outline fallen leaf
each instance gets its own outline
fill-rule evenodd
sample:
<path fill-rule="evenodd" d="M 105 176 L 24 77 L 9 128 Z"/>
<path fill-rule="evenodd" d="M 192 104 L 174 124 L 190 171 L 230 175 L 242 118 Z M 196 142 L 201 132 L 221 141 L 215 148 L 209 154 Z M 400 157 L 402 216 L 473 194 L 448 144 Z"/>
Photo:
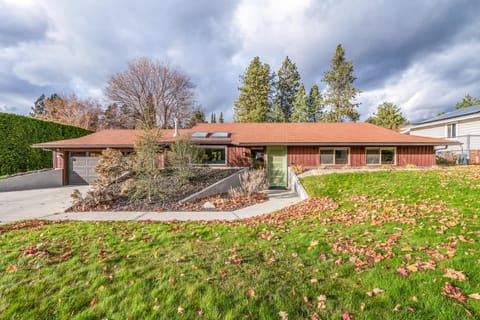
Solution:
<path fill-rule="evenodd" d="M 279 313 L 279 317 L 280 316 L 282 320 L 288 320 L 288 313 L 284 311 L 280 311 Z"/>
<path fill-rule="evenodd" d="M 317 305 L 317 309 L 322 309 L 320 310 L 326 309 L 326 301 L 327 299 L 325 295 L 319 295 L 317 298 L 318 303 Z"/>
<path fill-rule="evenodd" d="M 352 318 L 353 316 L 349 313 L 346 313 L 342 314 L 342 320 L 351 320 L 354 318 Z"/>
<path fill-rule="evenodd" d="M 181 313 L 179 314 L 184 313 L 184 308 L 180 306 L 178 306 L 177 311 L 177 313 Z"/>
<path fill-rule="evenodd" d="M 9 265 L 8 267 L 7 265 L 6 271 L 7 273 L 11 273 L 16 272 L 18 271 L 18 267 L 14 265 Z"/>
<path fill-rule="evenodd" d="M 468 278 L 462 271 L 458 271 L 453 269 L 447 268 L 443 268 L 442 271 L 446 273 L 443 276 L 443 277 L 451 279 L 460 281 L 464 281 L 468 280 Z"/>
<path fill-rule="evenodd" d="M 400 304 L 396 304 L 396 305 L 392 311 L 397 312 L 399 311 L 402 305 Z"/>
<path fill-rule="evenodd" d="M 255 298 L 256 293 L 255 288 L 252 288 L 248 290 L 248 295 L 253 298 L 254 296 Z"/>
<path fill-rule="evenodd" d="M 468 297 L 476 300 L 480 300 L 480 293 L 472 293 L 474 294 L 469 294 Z"/>
<path fill-rule="evenodd" d="M 375 288 L 371 291 L 367 292 L 367 294 L 370 298 L 371 297 L 380 293 L 384 292 L 385 291 L 379 288 Z"/>
<path fill-rule="evenodd" d="M 399 267 L 398 269 L 397 267 L 397 272 L 401 274 L 403 276 L 407 277 L 408 275 L 408 271 L 404 268 Z"/>
<path fill-rule="evenodd" d="M 90 302 L 90 304 L 91 306 L 96 305 L 97 301 L 96 298 L 93 298 Z"/>
<path fill-rule="evenodd" d="M 447 296 L 460 302 L 465 302 L 466 298 L 462 293 L 460 288 L 452 285 L 448 282 L 447 281 L 444 285 L 444 286 L 441 291 L 441 294 Z"/>

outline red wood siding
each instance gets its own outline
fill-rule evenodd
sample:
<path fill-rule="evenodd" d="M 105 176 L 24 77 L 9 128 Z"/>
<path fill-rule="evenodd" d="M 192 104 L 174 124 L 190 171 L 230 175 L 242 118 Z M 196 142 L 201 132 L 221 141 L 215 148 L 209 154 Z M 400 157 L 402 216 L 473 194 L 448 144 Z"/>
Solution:
<path fill-rule="evenodd" d="M 54 169 L 63 168 L 64 166 L 64 162 L 65 152 L 58 149 L 57 150 L 52 152 L 52 156 L 53 166 Z"/>
<path fill-rule="evenodd" d="M 350 166 L 354 167 L 358 167 L 365 166 L 366 160 L 365 147 L 359 146 L 354 146 L 350 148 Z"/>
<path fill-rule="evenodd" d="M 228 146 L 227 147 L 227 166 L 240 167 L 247 167 L 251 165 L 251 160 L 250 149 L 246 147 Z"/>
<path fill-rule="evenodd" d="M 298 165 L 302 165 L 305 167 L 315 167 L 319 166 L 320 157 L 319 150 L 319 146 L 288 146 L 287 151 L 288 155 L 287 162 L 288 166 Z"/>
<path fill-rule="evenodd" d="M 480 150 L 471 150 L 470 153 L 470 164 L 474 164 L 476 165 L 480 164 Z"/>
<path fill-rule="evenodd" d="M 400 166 L 413 165 L 418 166 L 427 167 L 435 165 L 435 152 L 433 146 L 398 146 L 397 149 L 397 165 Z"/>

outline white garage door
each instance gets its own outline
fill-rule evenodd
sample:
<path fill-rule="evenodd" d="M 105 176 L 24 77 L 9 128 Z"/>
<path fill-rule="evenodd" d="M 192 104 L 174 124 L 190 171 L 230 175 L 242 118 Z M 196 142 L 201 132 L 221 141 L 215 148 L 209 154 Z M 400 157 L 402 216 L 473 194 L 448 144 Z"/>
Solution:
<path fill-rule="evenodd" d="M 95 168 L 98 163 L 99 159 L 98 157 L 92 157 L 86 155 L 82 155 L 77 153 L 72 153 L 69 158 L 68 175 L 68 184 L 73 185 L 89 184 L 99 177 L 95 171 Z"/>

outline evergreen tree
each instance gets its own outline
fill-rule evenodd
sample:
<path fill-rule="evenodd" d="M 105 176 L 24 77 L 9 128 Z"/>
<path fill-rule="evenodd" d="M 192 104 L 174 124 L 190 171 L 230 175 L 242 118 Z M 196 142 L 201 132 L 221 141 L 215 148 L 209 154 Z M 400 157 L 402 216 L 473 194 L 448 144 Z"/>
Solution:
<path fill-rule="evenodd" d="M 211 113 L 211 116 L 210 123 L 216 123 L 216 115 L 213 111 L 213 113 Z"/>
<path fill-rule="evenodd" d="M 221 112 L 220 111 L 219 119 L 219 123 L 224 123 L 223 113 Z"/>
<path fill-rule="evenodd" d="M 31 108 L 30 116 L 32 117 L 36 117 L 45 113 L 46 109 L 45 102 L 49 100 L 52 101 L 58 97 L 59 96 L 55 93 L 48 98 L 43 94 L 34 102 L 34 106 L 32 107 Z"/>
<path fill-rule="evenodd" d="M 474 106 L 480 105 L 480 99 L 478 98 L 476 98 L 468 94 L 466 94 L 464 98 L 459 102 L 456 105 L 456 109 L 460 109 L 469 107 Z"/>
<path fill-rule="evenodd" d="M 325 72 L 322 81 L 326 83 L 327 87 L 324 103 L 330 108 L 329 112 L 325 114 L 325 120 L 331 122 L 341 122 L 346 120 L 357 121 L 360 116 L 358 111 L 359 103 L 355 102 L 356 98 L 360 91 L 352 85 L 356 78 L 353 74 L 354 68 L 353 63 L 345 59 L 345 51 L 339 43 L 331 62 L 331 68 L 329 71 Z"/>
<path fill-rule="evenodd" d="M 277 104 L 282 111 L 284 115 L 284 121 L 289 122 L 292 113 L 293 105 L 297 95 L 300 85 L 300 75 L 295 64 L 291 61 L 289 57 L 287 56 L 278 72 L 278 79 L 275 83 L 274 87 L 275 87 L 274 103 Z"/>
<path fill-rule="evenodd" d="M 286 122 L 285 115 L 283 111 L 277 103 L 274 103 L 270 109 L 268 115 L 268 122 Z"/>
<path fill-rule="evenodd" d="M 377 112 L 367 119 L 367 122 L 389 129 L 397 129 L 401 125 L 407 123 L 406 119 L 403 115 L 399 107 L 390 102 L 384 102 L 378 106 Z"/>
<path fill-rule="evenodd" d="M 311 87 L 307 101 L 308 110 L 308 114 L 309 120 L 307 121 L 313 122 L 317 122 L 322 120 L 323 110 L 323 105 L 322 96 L 319 90 L 319 88 L 317 84 L 315 84 Z"/>
<path fill-rule="evenodd" d="M 239 122 L 266 122 L 270 104 L 269 100 L 271 89 L 271 82 L 272 78 L 269 65 L 261 62 L 257 55 L 252 61 L 246 71 L 241 77 L 242 84 L 239 88 L 240 94 L 234 104 L 234 121 Z"/>
<path fill-rule="evenodd" d="M 206 123 L 206 117 L 204 112 L 199 108 L 195 109 L 197 110 L 194 110 L 192 117 L 188 123 L 187 122 L 187 127 L 190 128 L 194 126 L 199 123 Z"/>
<path fill-rule="evenodd" d="M 293 108 L 290 120 L 292 121 L 290 122 L 308 122 L 310 121 L 308 104 L 304 85 L 302 82 L 299 89 L 295 100 L 293 104 Z"/>

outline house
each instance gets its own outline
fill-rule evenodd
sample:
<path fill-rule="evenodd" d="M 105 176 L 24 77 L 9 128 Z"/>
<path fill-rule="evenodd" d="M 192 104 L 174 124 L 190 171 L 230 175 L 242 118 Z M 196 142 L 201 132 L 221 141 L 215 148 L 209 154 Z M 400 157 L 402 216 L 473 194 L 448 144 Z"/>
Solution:
<path fill-rule="evenodd" d="M 189 136 L 192 142 L 205 149 L 208 165 L 224 167 L 228 166 L 245 167 L 255 164 L 265 165 L 270 186 L 287 186 L 287 166 L 302 165 L 307 168 L 322 166 L 331 167 L 363 167 L 388 165 L 395 166 L 403 166 L 412 165 L 426 167 L 435 165 L 435 148 L 458 144 L 453 141 L 402 134 L 367 123 L 238 123 L 208 124 L 198 124 L 191 129 L 163 130 L 159 143 L 167 146 L 181 136 Z M 127 154 L 133 151 L 134 143 L 144 131 L 134 130 L 103 130 L 79 138 L 35 144 L 34 147 L 53 150 L 53 168 L 63 168 L 63 184 L 75 184 L 92 182 L 96 175 L 94 169 L 101 151 L 107 148 L 117 149 Z"/>
<path fill-rule="evenodd" d="M 440 154 L 446 151 L 452 152 L 457 155 L 457 161 L 460 163 L 480 164 L 480 105 L 457 110 L 440 115 L 430 119 L 415 123 L 401 131 L 401 132 L 417 136 L 438 138 L 457 141 L 461 144 L 449 146 L 447 150 L 438 150 L 436 154 Z"/>

